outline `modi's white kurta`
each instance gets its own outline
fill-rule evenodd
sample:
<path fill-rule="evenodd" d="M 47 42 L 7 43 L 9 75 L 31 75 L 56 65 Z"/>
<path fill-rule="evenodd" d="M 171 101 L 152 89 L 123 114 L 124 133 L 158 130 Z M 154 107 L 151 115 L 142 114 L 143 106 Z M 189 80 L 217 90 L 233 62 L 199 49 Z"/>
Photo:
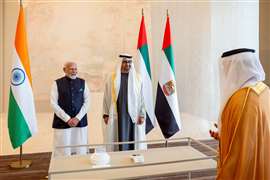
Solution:
<path fill-rule="evenodd" d="M 109 116 L 109 120 L 107 125 L 102 121 L 103 129 L 104 143 L 118 142 L 118 117 L 116 103 L 119 91 L 120 86 L 121 74 L 119 68 L 118 71 L 113 73 L 107 80 L 104 93 L 103 106 L 103 114 Z M 145 111 L 143 98 L 142 91 L 142 82 L 139 76 L 135 71 L 133 65 L 129 73 L 128 86 L 128 106 L 129 114 L 135 126 L 135 141 L 142 141 L 146 140 L 145 131 L 145 121 L 142 125 L 137 124 L 138 116 L 145 117 Z M 147 149 L 147 144 L 145 143 L 135 143 L 135 149 Z M 119 146 L 107 146 L 107 150 L 110 151 L 117 150 Z"/>
<path fill-rule="evenodd" d="M 66 156 L 70 155 L 74 153 L 79 154 L 86 154 L 87 152 L 87 147 L 73 148 L 55 148 L 56 146 L 60 146 L 79 145 L 88 144 L 88 128 L 87 126 L 85 127 L 73 127 L 65 129 L 54 129 L 54 155 L 57 156 Z M 57 116 L 65 122 L 66 122 L 71 118 L 58 104 L 58 92 L 56 83 L 55 80 L 52 86 L 50 101 L 54 112 Z M 85 82 L 84 97 L 84 102 L 79 112 L 76 116 L 77 119 L 81 120 L 86 114 L 89 108 L 90 96 L 89 90 L 87 85 Z"/>

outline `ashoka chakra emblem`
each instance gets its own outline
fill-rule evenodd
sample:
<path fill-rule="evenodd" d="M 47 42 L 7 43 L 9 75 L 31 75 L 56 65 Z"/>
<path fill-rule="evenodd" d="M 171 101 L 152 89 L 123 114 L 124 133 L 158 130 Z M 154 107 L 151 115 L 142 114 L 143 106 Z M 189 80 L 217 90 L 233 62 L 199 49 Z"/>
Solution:
<path fill-rule="evenodd" d="M 23 70 L 19 68 L 15 68 L 12 70 L 11 77 L 11 84 L 15 86 L 17 86 L 21 84 L 25 81 L 25 74 Z"/>

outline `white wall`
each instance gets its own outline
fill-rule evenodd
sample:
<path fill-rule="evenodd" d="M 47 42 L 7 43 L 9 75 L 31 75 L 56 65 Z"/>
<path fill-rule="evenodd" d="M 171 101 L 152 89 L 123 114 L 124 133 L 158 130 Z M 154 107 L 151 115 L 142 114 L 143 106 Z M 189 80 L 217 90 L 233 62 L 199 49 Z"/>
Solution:
<path fill-rule="evenodd" d="M 216 76 L 219 72 L 217 67 L 218 67 L 221 54 L 226 51 L 236 48 L 250 48 L 255 49 L 258 54 L 259 52 L 259 1 L 257 0 L 251 2 L 239 1 L 229 2 L 212 2 L 211 5 L 211 42 L 211 46 L 210 50 L 211 54 L 211 59 L 213 63 L 213 73 L 212 75 L 217 83 L 214 88 L 218 89 L 218 77 Z M 219 98 L 219 94 L 218 93 L 216 97 Z M 218 99 L 215 101 L 219 103 Z"/>

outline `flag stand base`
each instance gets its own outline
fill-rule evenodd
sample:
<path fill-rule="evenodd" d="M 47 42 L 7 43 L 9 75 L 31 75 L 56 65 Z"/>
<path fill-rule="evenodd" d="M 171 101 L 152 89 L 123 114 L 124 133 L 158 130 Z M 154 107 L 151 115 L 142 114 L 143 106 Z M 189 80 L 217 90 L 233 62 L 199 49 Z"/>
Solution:
<path fill-rule="evenodd" d="M 11 168 L 16 169 L 20 169 L 29 168 L 31 166 L 32 162 L 31 160 L 20 160 L 22 161 L 17 161 L 13 162 L 10 164 L 9 165 Z"/>
<path fill-rule="evenodd" d="M 22 157 L 23 152 L 22 145 L 20 147 L 20 151 L 19 160 L 17 161 L 12 162 L 8 165 L 13 169 L 20 169 L 29 168 L 31 166 L 32 162 L 31 160 L 23 160 Z"/>

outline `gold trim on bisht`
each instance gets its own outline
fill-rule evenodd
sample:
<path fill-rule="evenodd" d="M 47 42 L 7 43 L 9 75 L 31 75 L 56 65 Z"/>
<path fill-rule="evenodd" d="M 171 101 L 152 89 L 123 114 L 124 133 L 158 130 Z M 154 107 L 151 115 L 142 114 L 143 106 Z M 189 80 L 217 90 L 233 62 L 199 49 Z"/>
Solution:
<path fill-rule="evenodd" d="M 251 89 L 255 91 L 257 93 L 255 94 L 259 94 L 258 95 L 262 93 L 267 86 L 267 85 L 262 82 L 258 82 L 256 85 L 251 87 Z"/>

